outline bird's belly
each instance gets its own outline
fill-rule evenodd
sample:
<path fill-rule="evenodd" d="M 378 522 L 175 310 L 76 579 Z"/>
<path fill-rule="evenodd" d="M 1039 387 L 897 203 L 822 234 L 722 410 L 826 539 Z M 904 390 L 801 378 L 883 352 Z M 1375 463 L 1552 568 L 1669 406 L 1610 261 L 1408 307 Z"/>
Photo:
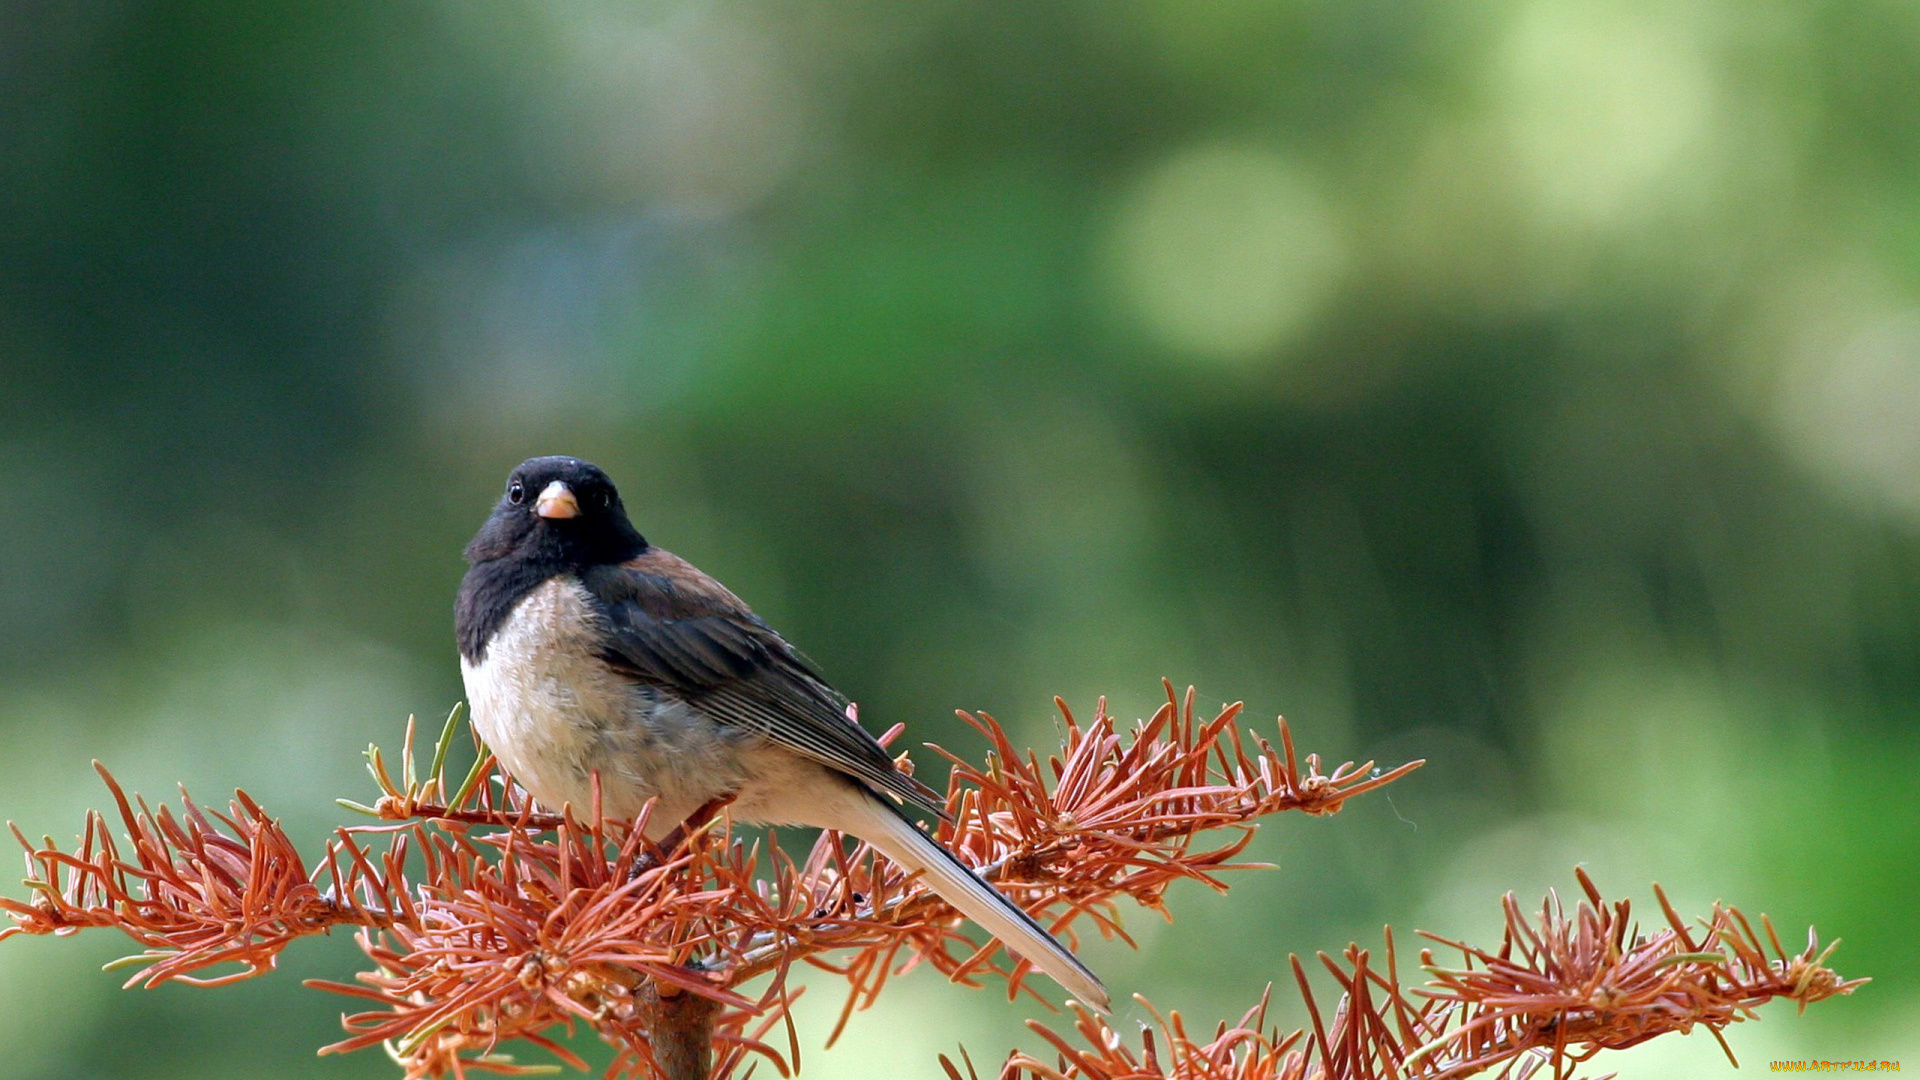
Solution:
<path fill-rule="evenodd" d="M 738 790 L 746 773 L 742 758 L 759 739 L 716 723 L 681 700 L 623 678 L 599 660 L 595 614 L 579 582 L 559 577 L 529 594 L 502 625 L 479 662 L 461 661 L 474 728 L 517 782 L 550 810 L 570 803 L 582 817 L 591 813 L 593 775 L 599 775 L 603 812 L 608 817 L 633 818 L 651 797 L 659 799 L 646 831 L 654 836 L 667 832 L 706 801 Z"/>

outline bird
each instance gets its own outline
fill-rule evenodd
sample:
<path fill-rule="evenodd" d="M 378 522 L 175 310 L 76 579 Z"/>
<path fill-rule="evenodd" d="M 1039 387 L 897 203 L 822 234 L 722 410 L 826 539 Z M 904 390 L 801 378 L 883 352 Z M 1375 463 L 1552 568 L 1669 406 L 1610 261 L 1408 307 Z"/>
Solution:
<path fill-rule="evenodd" d="M 1088 1006 L 1107 1012 L 1110 998 L 1099 978 L 1057 939 L 916 823 L 907 807 L 946 818 L 940 795 L 907 774 L 849 712 L 850 703 L 813 664 L 726 587 L 682 558 L 651 544 L 632 524 L 616 487 L 602 469 L 576 457 L 529 458 L 511 471 L 499 500 L 464 552 L 468 565 L 456 599 L 456 637 L 472 726 L 516 782 L 548 809 L 590 807 L 597 775 L 603 816 L 631 821 L 654 799 L 645 832 L 656 841 L 702 808 L 731 797 L 730 815 L 744 823 L 831 828 L 865 842 L 925 882 L 935 893 Z"/>

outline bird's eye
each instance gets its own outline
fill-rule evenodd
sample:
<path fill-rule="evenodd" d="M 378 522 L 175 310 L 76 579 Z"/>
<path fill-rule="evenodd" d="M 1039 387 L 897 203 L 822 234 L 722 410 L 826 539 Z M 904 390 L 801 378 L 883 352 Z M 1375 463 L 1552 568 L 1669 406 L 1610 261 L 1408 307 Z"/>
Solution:
<path fill-rule="evenodd" d="M 610 506 L 611 500 L 610 492 L 605 489 L 600 489 L 595 492 L 592 497 L 592 502 L 595 508 L 604 510 Z"/>
<path fill-rule="evenodd" d="M 526 493 L 523 483 L 516 479 L 510 482 L 507 493 L 509 502 L 515 506 L 525 503 Z"/>

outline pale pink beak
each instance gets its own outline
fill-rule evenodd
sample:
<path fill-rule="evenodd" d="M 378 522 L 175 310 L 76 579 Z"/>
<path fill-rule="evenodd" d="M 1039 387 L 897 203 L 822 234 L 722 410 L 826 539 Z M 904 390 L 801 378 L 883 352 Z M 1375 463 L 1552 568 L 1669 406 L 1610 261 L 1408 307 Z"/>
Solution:
<path fill-rule="evenodd" d="M 542 518 L 557 520 L 576 518 L 580 512 L 578 501 L 566 483 L 557 480 L 552 482 L 540 493 L 535 506 L 535 513 Z"/>

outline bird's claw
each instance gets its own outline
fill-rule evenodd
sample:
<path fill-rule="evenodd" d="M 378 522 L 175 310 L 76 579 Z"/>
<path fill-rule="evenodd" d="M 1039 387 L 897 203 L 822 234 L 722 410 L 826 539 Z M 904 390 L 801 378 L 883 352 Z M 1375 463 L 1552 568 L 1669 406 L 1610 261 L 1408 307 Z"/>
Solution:
<path fill-rule="evenodd" d="M 668 853 L 676 851 L 687 842 L 689 836 L 700 831 L 722 810 L 734 801 L 736 795 L 726 794 L 708 801 L 666 835 L 658 844 L 648 843 L 636 858 L 629 874 L 629 880 L 633 880 L 663 864 Z"/>

